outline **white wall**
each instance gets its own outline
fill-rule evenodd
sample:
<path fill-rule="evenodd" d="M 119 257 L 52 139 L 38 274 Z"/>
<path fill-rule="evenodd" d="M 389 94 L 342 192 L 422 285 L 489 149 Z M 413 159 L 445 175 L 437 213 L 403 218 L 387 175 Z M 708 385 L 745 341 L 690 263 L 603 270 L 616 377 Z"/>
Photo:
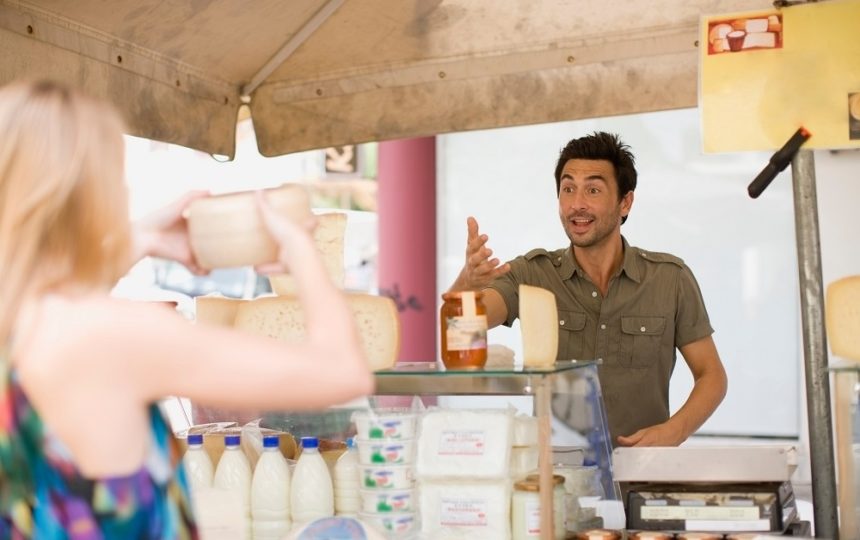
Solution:
<path fill-rule="evenodd" d="M 729 374 L 729 394 L 721 407 L 702 429 L 703 433 L 797 437 L 801 431 L 802 369 L 796 249 L 790 169 L 782 173 L 759 199 L 751 200 L 745 188 L 766 163 L 770 153 L 702 155 L 696 109 L 453 134 L 438 137 L 438 220 L 439 292 L 446 290 L 464 262 L 466 216 L 474 214 L 499 258 L 506 261 L 535 247 L 557 248 L 568 244 L 558 219 L 553 172 L 558 153 L 568 140 L 596 130 L 618 132 L 637 157 L 639 184 L 631 216 L 621 230 L 631 243 L 650 250 L 670 252 L 684 258 L 699 280 L 715 331 L 714 337 Z M 860 253 L 854 246 L 852 216 L 860 190 L 857 180 L 860 161 L 857 151 L 838 154 L 816 152 L 825 285 L 837 276 L 860 272 Z M 680 357 L 671 388 L 672 409 L 677 409 L 689 393 L 691 378 Z M 521 351 L 517 327 L 492 330 L 489 340 Z"/>

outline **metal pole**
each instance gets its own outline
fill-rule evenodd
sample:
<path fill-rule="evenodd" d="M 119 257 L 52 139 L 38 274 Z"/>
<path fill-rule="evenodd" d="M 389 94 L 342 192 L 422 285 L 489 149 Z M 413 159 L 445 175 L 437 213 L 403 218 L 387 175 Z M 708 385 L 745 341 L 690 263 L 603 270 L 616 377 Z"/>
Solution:
<path fill-rule="evenodd" d="M 812 150 L 800 150 L 792 160 L 792 174 L 795 212 L 802 324 L 808 422 L 812 476 L 812 492 L 816 538 L 838 539 L 837 503 L 829 383 L 826 336 L 824 322 L 824 306 L 821 265 L 821 256 L 814 163 Z"/>

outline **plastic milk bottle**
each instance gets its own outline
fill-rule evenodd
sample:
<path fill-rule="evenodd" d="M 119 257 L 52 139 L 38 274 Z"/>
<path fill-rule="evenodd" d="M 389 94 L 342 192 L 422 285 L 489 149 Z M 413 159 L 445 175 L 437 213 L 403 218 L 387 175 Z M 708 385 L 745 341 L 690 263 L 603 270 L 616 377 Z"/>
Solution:
<path fill-rule="evenodd" d="M 288 465 L 279 448 L 279 435 L 268 435 L 263 437 L 263 452 L 256 464 L 253 474 L 251 488 L 251 509 L 253 540 L 279 540 L 285 537 L 291 528 L 290 513 L 290 474 Z"/>
<path fill-rule="evenodd" d="M 214 477 L 213 486 L 218 489 L 230 491 L 235 494 L 237 502 L 241 502 L 243 515 L 246 522 L 244 527 L 250 534 L 250 495 L 252 475 L 251 468 L 247 458 L 241 448 L 239 435 L 228 435 L 224 437 L 225 449 L 217 465 Z"/>
<path fill-rule="evenodd" d="M 293 521 L 298 524 L 325 517 L 330 517 L 334 515 L 334 502 L 332 480 L 327 466 L 319 451 L 319 440 L 315 437 L 303 437 L 301 440 L 302 452 L 296 464 L 291 484 L 290 495 L 291 509 Z"/>
<path fill-rule="evenodd" d="M 353 438 L 348 438 L 347 443 L 347 450 L 338 459 L 334 467 L 334 494 L 335 508 L 337 515 L 355 516 L 361 508 L 359 469 L 359 464 L 357 452 Z"/>
<path fill-rule="evenodd" d="M 198 490 L 204 488 L 210 488 L 212 485 L 214 472 L 212 463 L 206 451 L 203 447 L 203 434 L 190 434 L 187 438 L 188 447 L 183 457 L 183 462 L 191 490 Z"/>

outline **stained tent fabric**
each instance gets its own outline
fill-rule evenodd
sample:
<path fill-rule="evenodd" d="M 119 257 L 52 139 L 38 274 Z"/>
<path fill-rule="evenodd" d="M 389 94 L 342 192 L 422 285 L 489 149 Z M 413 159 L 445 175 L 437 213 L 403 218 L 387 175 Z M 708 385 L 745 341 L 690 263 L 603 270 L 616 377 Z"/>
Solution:
<path fill-rule="evenodd" d="M 548 122 L 696 106 L 697 100 L 697 44 L 699 16 L 773 7 L 764 0 L 614 0 L 202 0 L 0 0 L 0 84 L 22 78 L 48 77 L 80 86 L 91 94 L 112 101 L 125 115 L 131 134 L 232 157 L 235 151 L 235 131 L 240 105 L 248 104 L 262 155 L 270 156 L 329 146 L 487 128 Z"/>

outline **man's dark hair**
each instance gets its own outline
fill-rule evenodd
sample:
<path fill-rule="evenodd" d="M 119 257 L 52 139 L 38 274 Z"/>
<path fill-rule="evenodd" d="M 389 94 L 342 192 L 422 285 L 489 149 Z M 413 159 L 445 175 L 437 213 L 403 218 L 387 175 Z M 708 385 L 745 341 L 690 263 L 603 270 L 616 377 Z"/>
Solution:
<path fill-rule="evenodd" d="M 628 193 L 635 190 L 637 182 L 637 172 L 635 168 L 635 159 L 629 146 L 620 141 L 618 135 L 604 132 L 594 132 L 594 133 L 577 139 L 573 139 L 561 150 L 555 170 L 556 193 L 559 194 L 562 170 L 567 162 L 572 159 L 601 160 L 609 161 L 613 165 L 617 182 L 619 201 Z M 622 217 L 622 223 L 626 222 L 627 216 Z"/>

